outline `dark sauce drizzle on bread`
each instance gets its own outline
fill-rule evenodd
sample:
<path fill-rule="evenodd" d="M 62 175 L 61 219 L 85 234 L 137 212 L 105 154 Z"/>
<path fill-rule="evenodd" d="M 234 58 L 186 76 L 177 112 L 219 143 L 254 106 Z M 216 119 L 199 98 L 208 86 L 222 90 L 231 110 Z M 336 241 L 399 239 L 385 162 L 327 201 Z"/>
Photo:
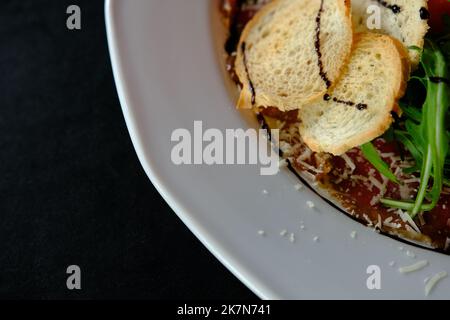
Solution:
<path fill-rule="evenodd" d="M 375 0 L 384 7 L 390 10 L 395 14 L 399 14 L 401 12 L 401 8 L 397 5 L 393 5 L 383 0 Z"/>
<path fill-rule="evenodd" d="M 356 106 L 357 109 L 361 111 L 364 110 L 368 109 L 368 105 L 363 103 L 360 103 L 356 104 L 355 102 L 342 100 L 335 97 L 331 97 L 329 94 L 325 94 L 324 97 L 323 97 L 325 101 L 330 101 L 332 100 L 337 103 L 346 105 L 347 106 Z"/>
<path fill-rule="evenodd" d="M 331 81 L 329 80 L 324 68 L 322 60 L 322 56 L 320 40 L 321 26 L 321 18 L 323 10 L 324 0 L 321 0 L 321 3 L 320 8 L 318 14 L 316 18 L 316 32 L 315 49 L 318 56 L 318 63 L 320 75 L 323 80 L 329 89 L 331 85 Z"/>
<path fill-rule="evenodd" d="M 424 7 L 423 6 L 420 10 L 420 16 L 422 20 L 428 20 L 430 18 L 430 14 L 428 10 Z"/>
<path fill-rule="evenodd" d="M 320 72 L 321 77 L 325 83 L 328 90 L 331 86 L 331 82 L 328 78 L 323 66 L 321 48 L 320 40 L 321 26 L 321 17 L 323 12 L 324 0 L 321 0 L 320 8 L 318 14 L 316 18 L 316 32 L 315 49 L 317 53 L 318 57 L 318 64 Z M 355 102 L 342 100 L 335 97 L 331 97 L 328 93 L 324 95 L 324 101 L 328 101 L 332 100 L 337 103 L 343 104 L 347 106 L 356 106 L 357 109 L 362 111 L 368 108 L 367 104 L 360 103 L 356 104 Z"/>
<path fill-rule="evenodd" d="M 324 0 L 321 0 L 321 4 L 316 20 L 317 25 L 316 30 L 316 34 L 315 47 L 318 57 L 318 63 L 320 74 L 328 89 L 331 87 L 331 82 L 328 78 L 323 66 L 321 48 L 320 42 L 321 24 L 321 16 L 322 16 Z M 256 93 L 255 88 L 250 76 L 248 67 L 247 63 L 246 46 L 246 42 L 242 42 L 240 48 L 242 53 L 244 66 L 247 76 L 247 78 L 250 89 L 252 95 L 251 102 L 253 106 L 256 104 Z M 367 109 L 369 105 L 362 103 L 356 103 L 352 101 L 347 101 L 339 99 L 335 97 L 331 97 L 328 93 L 324 95 L 324 100 L 327 101 L 333 100 L 334 102 L 353 107 L 354 105 L 358 110 L 362 111 Z"/>

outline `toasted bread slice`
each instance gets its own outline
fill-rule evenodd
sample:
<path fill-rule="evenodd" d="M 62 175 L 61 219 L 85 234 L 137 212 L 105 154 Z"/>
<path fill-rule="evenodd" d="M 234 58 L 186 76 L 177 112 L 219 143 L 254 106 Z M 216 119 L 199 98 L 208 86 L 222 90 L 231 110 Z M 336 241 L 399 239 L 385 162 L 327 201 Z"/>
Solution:
<path fill-rule="evenodd" d="M 420 52 L 410 47 L 417 47 L 422 49 L 424 45 L 424 38 L 429 28 L 428 23 L 428 7 L 427 0 L 387 0 L 383 1 L 371 0 L 352 0 L 352 12 L 353 24 L 356 32 L 369 31 L 389 35 L 397 39 L 405 45 L 409 50 L 409 55 L 411 63 L 414 69 L 418 65 L 420 58 Z M 376 20 L 374 15 L 375 13 L 369 9 L 372 5 L 379 6 L 380 22 L 379 28 L 373 24 Z"/>
<path fill-rule="evenodd" d="M 300 123 L 300 133 L 305 142 L 313 151 L 330 153 L 336 155 L 341 155 L 350 149 L 368 142 L 383 134 L 390 126 L 393 120 L 391 112 L 398 107 L 397 100 L 403 96 L 410 71 L 408 53 L 402 44 L 397 40 L 388 36 L 372 33 L 361 33 L 355 35 L 354 50 L 350 58 L 349 63 L 336 87 L 327 94 L 320 102 L 306 106 L 299 111 Z"/>
<path fill-rule="evenodd" d="M 236 60 L 236 72 L 242 84 L 242 90 L 238 104 L 238 108 L 269 107 L 274 106 L 283 111 L 294 110 L 323 96 L 329 87 L 333 86 L 340 75 L 342 68 L 347 62 L 350 55 L 353 39 L 350 11 L 350 0 L 275 0 L 264 7 L 247 25 L 241 37 Z"/>

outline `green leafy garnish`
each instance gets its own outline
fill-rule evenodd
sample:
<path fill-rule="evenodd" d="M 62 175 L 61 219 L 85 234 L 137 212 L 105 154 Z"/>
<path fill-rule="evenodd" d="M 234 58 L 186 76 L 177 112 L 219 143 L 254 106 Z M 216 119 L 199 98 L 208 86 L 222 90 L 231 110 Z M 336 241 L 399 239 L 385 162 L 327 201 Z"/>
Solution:
<path fill-rule="evenodd" d="M 449 136 L 445 123 L 448 116 L 447 112 L 450 102 L 448 79 L 448 69 L 445 57 L 438 46 L 434 42 L 427 40 L 421 59 L 421 74 L 412 77 L 411 81 L 419 80 L 426 90 L 426 98 L 422 108 L 411 105 L 402 105 L 406 119 L 405 123 L 406 131 L 397 130 L 395 134 L 399 141 L 403 143 L 414 158 L 416 163 L 415 167 L 405 170 L 411 172 L 420 172 L 420 185 L 415 200 L 410 202 L 387 199 L 383 199 L 382 203 L 388 206 L 408 210 L 413 218 L 421 211 L 429 211 L 436 207 L 440 197 L 444 183 L 447 183 L 449 179 L 445 175 L 450 173 L 450 159 L 447 159 L 449 147 Z"/>
<path fill-rule="evenodd" d="M 373 144 L 369 142 L 361 146 L 361 149 L 364 156 L 381 174 L 393 182 L 398 184 L 399 182 L 396 176 L 393 174 L 388 165 L 381 157 L 378 152 L 378 151 Z"/>

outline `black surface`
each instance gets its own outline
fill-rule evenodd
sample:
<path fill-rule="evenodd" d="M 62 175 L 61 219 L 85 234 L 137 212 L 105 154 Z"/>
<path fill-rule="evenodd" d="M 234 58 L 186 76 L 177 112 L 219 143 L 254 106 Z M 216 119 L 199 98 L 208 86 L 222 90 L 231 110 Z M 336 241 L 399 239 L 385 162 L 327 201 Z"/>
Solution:
<path fill-rule="evenodd" d="M 1 89 L 0 136 L 1 157 L 0 168 L 0 298 L 190 298 L 254 298 L 253 294 L 248 290 L 217 261 L 186 228 L 161 198 L 149 181 L 139 164 L 128 135 L 113 82 L 105 34 L 102 0 L 71 1 L 53 0 L 1 0 L 0 5 L 0 85 Z M 69 291 L 66 287 L 66 267 L 73 263 L 82 268 L 82 291 Z M 66 9 L 69 4 L 78 4 L 82 11 L 82 31 L 69 31 L 66 27 Z"/>

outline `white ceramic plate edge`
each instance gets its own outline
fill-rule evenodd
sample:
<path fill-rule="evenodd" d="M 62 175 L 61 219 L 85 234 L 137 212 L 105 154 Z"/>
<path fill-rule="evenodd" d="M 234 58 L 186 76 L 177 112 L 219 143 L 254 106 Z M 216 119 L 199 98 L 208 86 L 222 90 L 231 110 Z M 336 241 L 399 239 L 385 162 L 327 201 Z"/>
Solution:
<path fill-rule="evenodd" d="M 254 293 L 262 299 L 281 299 L 278 295 L 267 287 L 252 275 L 251 271 L 246 269 L 233 257 L 231 253 L 221 246 L 207 230 L 203 228 L 199 222 L 191 218 L 193 216 L 185 213 L 188 211 L 169 191 L 165 183 L 153 168 L 151 159 L 146 156 L 137 125 L 130 107 L 130 100 L 127 94 L 127 86 L 123 79 L 123 70 L 121 62 L 121 56 L 118 44 L 115 38 L 116 33 L 114 14 L 116 0 L 105 0 L 105 18 L 108 44 L 115 82 L 120 102 L 128 130 L 134 147 L 139 160 L 143 168 L 150 180 L 157 190 L 172 209 L 190 230 L 217 259 Z"/>

